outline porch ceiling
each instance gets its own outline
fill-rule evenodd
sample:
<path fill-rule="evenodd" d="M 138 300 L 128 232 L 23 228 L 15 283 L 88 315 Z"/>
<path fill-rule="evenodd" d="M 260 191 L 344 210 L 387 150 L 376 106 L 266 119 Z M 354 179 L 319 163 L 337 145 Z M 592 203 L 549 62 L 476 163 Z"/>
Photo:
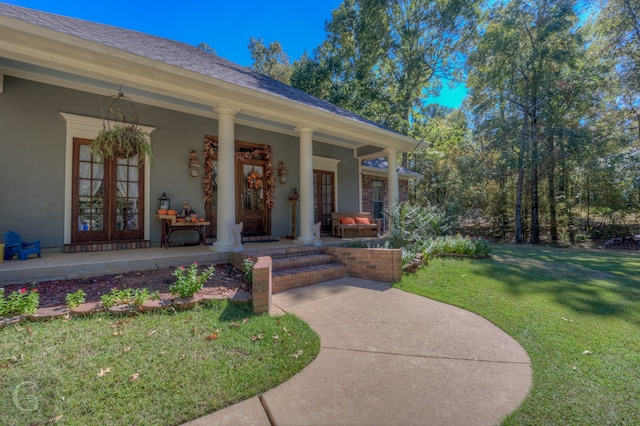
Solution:
<path fill-rule="evenodd" d="M 411 138 L 362 121 L 356 117 L 343 116 L 296 101 L 232 83 L 94 42 L 0 15 L 0 74 L 18 77 L 107 96 L 117 92 L 120 88 L 137 102 L 211 118 L 218 118 L 215 109 L 219 107 L 230 107 L 238 110 L 235 123 L 288 135 L 297 135 L 296 127 L 308 127 L 314 129 L 314 140 L 355 149 L 368 145 L 384 148 L 392 148 L 401 153 L 413 149 L 417 142 Z"/>

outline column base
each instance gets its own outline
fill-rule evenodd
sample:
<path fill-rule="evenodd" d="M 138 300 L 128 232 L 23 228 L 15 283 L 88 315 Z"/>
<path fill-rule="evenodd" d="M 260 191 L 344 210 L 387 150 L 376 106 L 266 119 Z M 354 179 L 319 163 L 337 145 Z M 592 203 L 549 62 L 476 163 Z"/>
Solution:
<path fill-rule="evenodd" d="M 240 246 L 235 245 L 233 241 L 229 241 L 225 242 L 221 241 L 216 241 L 213 245 L 209 246 L 209 250 L 215 252 L 236 252 L 243 251 L 243 245 L 238 245 Z"/>
<path fill-rule="evenodd" d="M 308 246 L 310 246 L 314 244 L 314 237 L 312 236 L 308 237 L 300 236 L 297 239 L 293 240 L 293 244 L 303 245 Z"/>

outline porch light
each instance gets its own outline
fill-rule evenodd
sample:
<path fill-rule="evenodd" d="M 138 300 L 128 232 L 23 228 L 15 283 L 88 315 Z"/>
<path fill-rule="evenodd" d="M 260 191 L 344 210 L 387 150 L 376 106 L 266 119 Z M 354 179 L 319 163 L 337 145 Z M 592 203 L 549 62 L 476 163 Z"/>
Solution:
<path fill-rule="evenodd" d="M 278 173 L 279 181 L 281 184 L 285 184 L 286 183 L 287 171 L 283 162 L 284 161 L 280 161 L 278 165 Z"/>
<path fill-rule="evenodd" d="M 192 150 L 190 154 L 189 165 L 192 178 L 193 177 L 198 177 L 199 173 L 200 164 L 197 158 L 197 154 L 195 150 Z"/>
<path fill-rule="evenodd" d="M 170 208 L 170 199 L 167 197 L 165 192 L 164 191 L 162 195 L 158 200 L 158 210 L 169 210 Z"/>

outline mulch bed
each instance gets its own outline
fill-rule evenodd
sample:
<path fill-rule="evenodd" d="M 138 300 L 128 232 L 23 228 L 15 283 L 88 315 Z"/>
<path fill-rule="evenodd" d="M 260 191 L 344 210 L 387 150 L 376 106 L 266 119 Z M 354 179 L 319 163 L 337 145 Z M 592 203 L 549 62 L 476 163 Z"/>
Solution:
<path fill-rule="evenodd" d="M 175 278 L 172 274 L 176 268 L 164 268 L 155 270 L 132 272 L 121 274 L 104 275 L 97 277 L 67 280 L 56 280 L 36 283 L 32 285 L 19 284 L 5 285 L 5 296 L 22 288 L 36 288 L 39 294 L 40 308 L 59 306 L 66 304 L 66 295 L 82 288 L 86 294 L 86 302 L 99 302 L 101 295 L 107 293 L 113 288 L 147 288 L 150 292 L 157 291 L 161 293 L 169 293 L 169 287 L 175 282 Z M 239 292 L 251 292 L 251 287 L 244 282 L 242 272 L 229 264 L 218 264 L 215 268 L 215 272 L 213 276 L 199 293 L 205 295 L 216 295 L 227 297 Z M 201 265 L 200 272 L 210 265 Z"/>

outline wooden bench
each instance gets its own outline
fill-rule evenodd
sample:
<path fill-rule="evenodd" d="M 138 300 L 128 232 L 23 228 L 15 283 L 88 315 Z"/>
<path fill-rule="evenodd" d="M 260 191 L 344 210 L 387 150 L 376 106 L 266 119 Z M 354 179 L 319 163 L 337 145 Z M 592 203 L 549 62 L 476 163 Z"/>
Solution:
<path fill-rule="evenodd" d="M 338 237 L 344 238 L 345 234 L 354 234 L 358 237 L 366 236 L 373 237 L 377 237 L 381 229 L 381 219 L 373 219 L 371 213 L 365 212 L 331 212 L 332 224 L 332 235 Z M 368 223 L 355 223 L 357 219 L 355 218 L 362 218 L 366 219 Z M 350 222 L 347 218 L 352 218 L 354 223 L 343 223 L 345 222 Z M 359 220 L 364 222 L 364 220 L 360 219 Z"/>

